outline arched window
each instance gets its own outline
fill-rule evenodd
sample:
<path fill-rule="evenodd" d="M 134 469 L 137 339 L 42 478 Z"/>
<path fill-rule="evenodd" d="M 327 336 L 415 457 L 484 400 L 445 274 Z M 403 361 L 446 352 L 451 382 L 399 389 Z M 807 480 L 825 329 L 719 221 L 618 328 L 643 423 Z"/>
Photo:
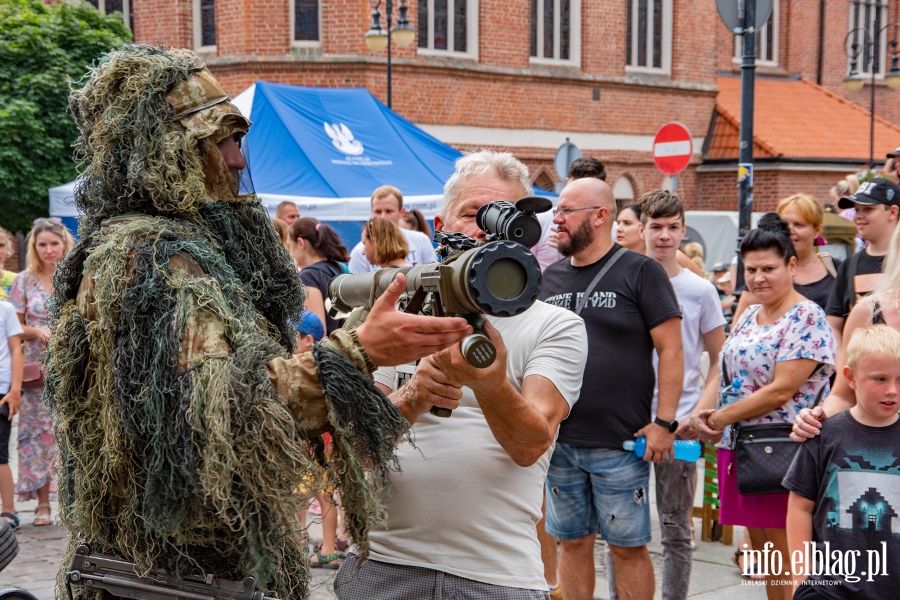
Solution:
<path fill-rule="evenodd" d="M 202 52 L 208 52 L 215 51 L 216 47 L 216 25 L 215 0 L 194 0 L 193 7 L 195 50 Z"/>
<path fill-rule="evenodd" d="M 635 199 L 635 194 L 632 182 L 630 178 L 627 174 L 624 174 L 617 179 L 613 188 L 613 192 L 616 202 L 617 210 L 621 210 L 626 205 L 634 203 Z"/>
<path fill-rule="evenodd" d="M 290 0 L 291 17 L 292 45 L 300 47 L 318 47 L 321 43 L 320 25 L 321 21 L 320 0 Z"/>
<path fill-rule="evenodd" d="M 672 0 L 626 0 L 627 6 L 626 33 L 626 70 L 633 71 L 670 73 L 671 69 L 672 25 Z"/>
<path fill-rule="evenodd" d="M 418 0 L 418 54 L 452 54 L 464 57 L 478 59 L 478 0 Z"/>
<path fill-rule="evenodd" d="M 779 2 L 776 0 L 773 4 L 773 9 L 765 26 L 756 34 L 756 55 L 758 64 L 764 65 L 777 66 L 778 62 L 778 34 Z M 734 62 L 739 63 L 742 58 L 742 36 L 735 36 Z"/>
<path fill-rule="evenodd" d="M 101 12 L 105 14 L 110 14 L 114 12 L 120 12 L 126 17 L 125 21 L 126 25 L 133 31 L 134 27 L 134 18 L 132 0 L 85 0 L 90 4 L 96 8 Z"/>
<path fill-rule="evenodd" d="M 580 65 L 581 0 L 531 0 L 531 40 L 530 55 L 532 63 L 564 63 Z"/>

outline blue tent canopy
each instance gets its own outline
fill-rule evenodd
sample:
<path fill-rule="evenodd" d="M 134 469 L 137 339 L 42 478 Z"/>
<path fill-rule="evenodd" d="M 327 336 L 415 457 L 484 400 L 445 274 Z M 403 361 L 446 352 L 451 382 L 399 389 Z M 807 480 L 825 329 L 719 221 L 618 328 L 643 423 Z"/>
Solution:
<path fill-rule="evenodd" d="M 445 182 L 453 172 L 453 164 L 460 152 L 432 137 L 383 105 L 365 89 L 340 89 L 306 88 L 260 82 L 256 84 L 251 113 L 253 124 L 243 147 L 256 192 L 265 195 L 294 196 L 318 202 L 362 197 L 367 199 L 375 188 L 388 183 L 398 187 L 408 197 L 440 195 Z"/>

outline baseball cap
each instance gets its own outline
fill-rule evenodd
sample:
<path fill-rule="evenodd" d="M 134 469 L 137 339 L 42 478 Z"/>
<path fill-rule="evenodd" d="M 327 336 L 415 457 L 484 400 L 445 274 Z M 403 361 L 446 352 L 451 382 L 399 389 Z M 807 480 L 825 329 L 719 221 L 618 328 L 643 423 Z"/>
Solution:
<path fill-rule="evenodd" d="M 855 204 L 868 205 L 882 204 L 890 206 L 900 206 L 900 186 L 887 179 L 881 178 L 875 178 L 860 185 L 855 194 L 842 197 L 837 204 L 841 209 L 852 208 Z"/>
<path fill-rule="evenodd" d="M 318 316 L 314 312 L 306 310 L 301 313 L 299 321 L 290 323 L 301 335 L 311 335 L 315 341 L 321 340 L 324 336 L 324 326 Z"/>
<path fill-rule="evenodd" d="M 715 272 L 725 271 L 729 270 L 730 266 L 728 263 L 723 261 L 724 262 L 719 262 L 715 264 L 712 268 L 712 271 Z"/>
<path fill-rule="evenodd" d="M 894 151 L 890 152 L 885 156 L 888 158 L 895 158 L 900 157 L 900 147 L 899 147 L 894 150 Z"/>

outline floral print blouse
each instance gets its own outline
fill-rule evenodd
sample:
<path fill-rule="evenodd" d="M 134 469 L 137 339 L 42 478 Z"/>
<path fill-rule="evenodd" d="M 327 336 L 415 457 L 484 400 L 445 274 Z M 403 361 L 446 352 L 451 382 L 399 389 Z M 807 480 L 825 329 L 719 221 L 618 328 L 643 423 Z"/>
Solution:
<path fill-rule="evenodd" d="M 836 345 L 831 328 L 821 307 L 811 301 L 806 300 L 795 305 L 784 315 L 772 324 L 762 326 L 756 322 L 761 305 L 751 306 L 732 327 L 732 333 L 723 347 L 719 365 L 726 367 L 720 378 L 718 410 L 748 396 L 773 381 L 775 364 L 797 359 L 811 359 L 821 364 L 786 403 L 764 415 L 741 421 L 744 424 L 792 423 L 801 409 L 814 407 L 821 391 L 821 400 L 827 396 L 830 386 L 829 379 L 835 369 Z M 732 427 L 728 426 L 718 447 L 731 448 Z M 723 394 L 730 388 L 734 393 Z"/>

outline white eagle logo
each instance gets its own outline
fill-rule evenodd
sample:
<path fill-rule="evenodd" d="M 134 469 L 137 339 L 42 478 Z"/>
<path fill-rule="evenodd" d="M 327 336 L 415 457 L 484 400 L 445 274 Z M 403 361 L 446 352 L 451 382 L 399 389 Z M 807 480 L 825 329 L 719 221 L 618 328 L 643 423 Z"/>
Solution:
<path fill-rule="evenodd" d="M 364 152 L 364 148 L 361 142 L 355 140 L 351 131 L 345 124 L 341 123 L 330 124 L 325 121 L 324 126 L 325 131 L 331 139 L 334 146 L 341 152 L 348 155 L 359 155 Z"/>

